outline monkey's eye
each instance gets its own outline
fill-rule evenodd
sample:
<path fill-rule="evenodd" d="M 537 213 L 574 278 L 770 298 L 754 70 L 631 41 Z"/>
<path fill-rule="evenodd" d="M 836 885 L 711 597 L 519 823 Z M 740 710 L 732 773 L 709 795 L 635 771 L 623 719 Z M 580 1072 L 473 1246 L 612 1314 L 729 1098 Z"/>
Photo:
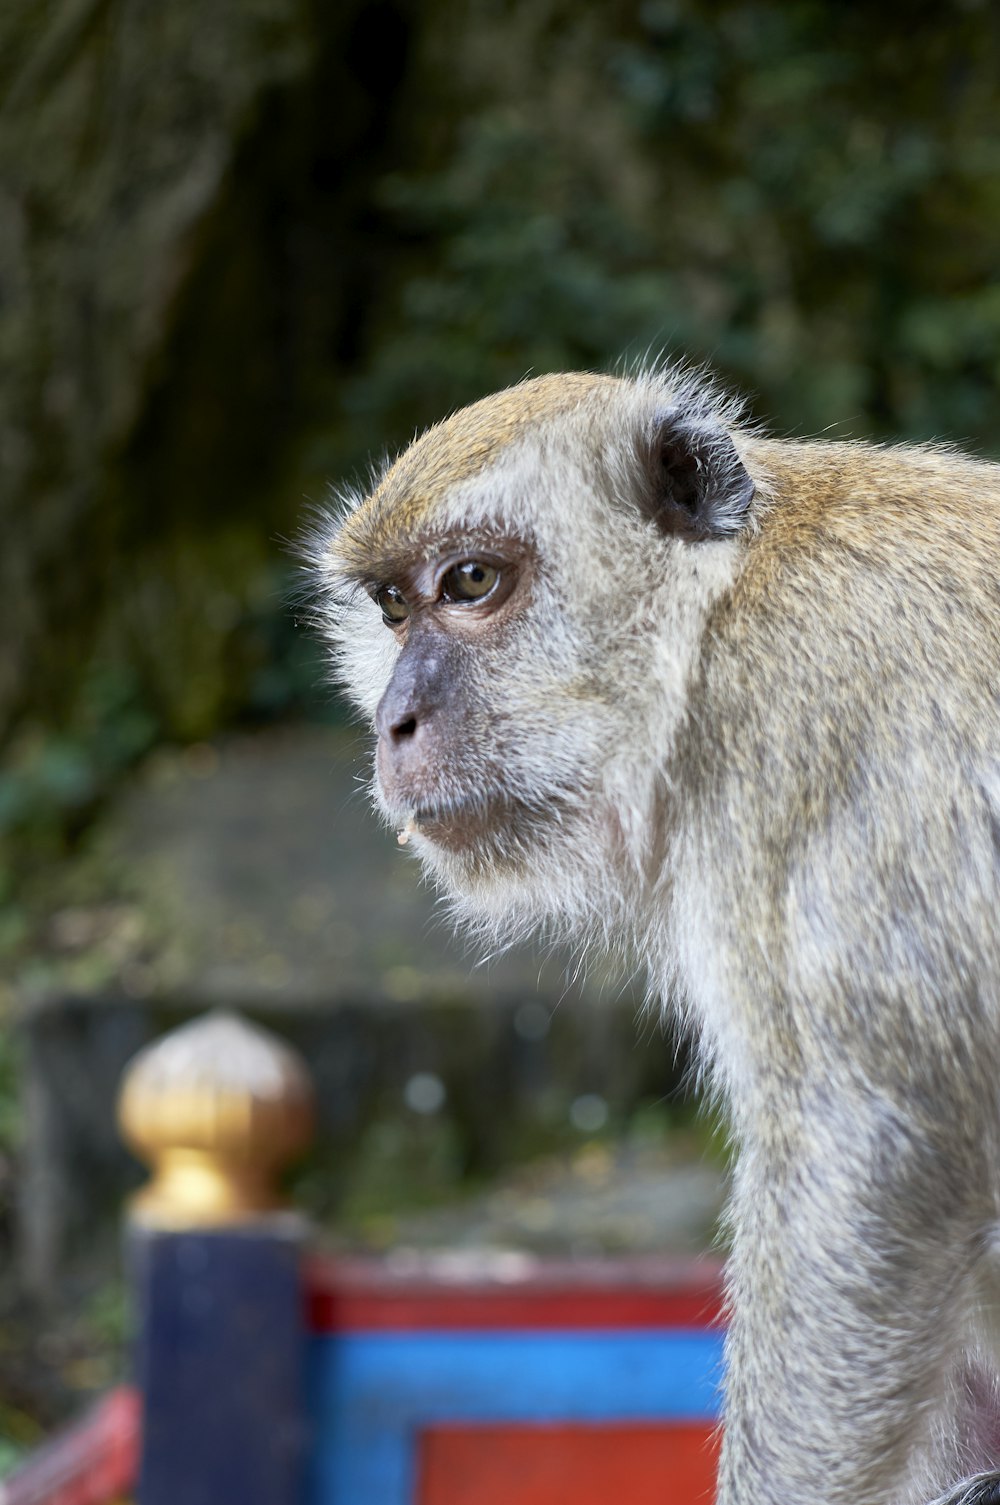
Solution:
<path fill-rule="evenodd" d="M 388 585 L 374 592 L 373 598 L 382 611 L 383 619 L 389 626 L 397 626 L 409 617 L 409 608 L 401 592 L 396 586 Z"/>
<path fill-rule="evenodd" d="M 444 575 L 441 584 L 443 598 L 447 601 L 458 602 L 480 601 L 491 593 L 499 580 L 499 569 L 480 561 L 468 560 L 452 566 Z"/>

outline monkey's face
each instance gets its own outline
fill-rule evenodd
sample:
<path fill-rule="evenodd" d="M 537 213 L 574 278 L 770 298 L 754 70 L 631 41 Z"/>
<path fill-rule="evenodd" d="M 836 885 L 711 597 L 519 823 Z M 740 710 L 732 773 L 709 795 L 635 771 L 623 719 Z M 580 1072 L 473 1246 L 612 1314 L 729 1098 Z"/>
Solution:
<path fill-rule="evenodd" d="M 516 652 L 516 627 L 530 607 L 533 562 L 530 551 L 513 539 L 476 537 L 403 565 L 395 579 L 374 587 L 371 595 L 400 646 L 392 675 L 375 711 L 377 785 L 386 814 L 402 824 L 404 835 L 418 834 L 447 851 L 460 854 L 488 851 L 493 861 L 515 844 L 526 813 L 517 789 L 527 787 L 509 777 L 511 757 L 518 752 L 510 712 L 510 686 L 504 682 L 504 663 Z M 538 811 L 535 819 L 554 812 Z"/>
<path fill-rule="evenodd" d="M 385 817 L 455 891 L 482 895 L 506 878 L 523 881 L 580 842 L 597 815 L 603 766 L 612 747 L 621 744 L 626 726 L 623 691 L 610 698 L 600 685 L 600 616 L 581 584 L 566 591 L 550 576 L 533 538 L 483 526 L 426 540 L 422 546 L 370 579 L 350 596 L 342 626 L 353 623 L 340 651 L 353 668 L 349 679 L 373 720 L 376 737 L 374 794 Z"/>
<path fill-rule="evenodd" d="M 319 559 L 338 605 L 329 618 L 340 664 L 350 689 L 376 730 L 375 793 L 378 806 L 447 887 L 485 921 L 564 919 L 601 919 L 603 872 L 615 868 L 614 893 L 622 894 L 622 863 L 639 875 L 658 834 L 652 811 L 683 709 L 683 686 L 707 603 L 731 576 L 733 540 L 703 536 L 690 509 L 678 514 L 676 500 L 652 496 L 663 477 L 662 392 L 613 379 L 577 376 L 541 379 L 464 411 L 418 441 L 352 509 Z"/>

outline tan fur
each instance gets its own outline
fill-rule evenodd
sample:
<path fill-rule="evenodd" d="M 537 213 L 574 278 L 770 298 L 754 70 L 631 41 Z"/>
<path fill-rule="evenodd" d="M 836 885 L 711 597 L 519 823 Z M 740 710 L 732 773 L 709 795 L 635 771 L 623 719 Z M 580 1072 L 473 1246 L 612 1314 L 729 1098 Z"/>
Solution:
<path fill-rule="evenodd" d="M 495 461 L 500 451 L 524 435 L 525 431 L 549 422 L 618 383 L 615 378 L 582 374 L 551 375 L 534 379 L 473 404 L 428 430 L 391 467 L 372 493 L 349 519 L 336 539 L 336 556 L 346 569 L 363 566 L 369 559 L 405 546 L 431 524 L 442 497 Z"/>

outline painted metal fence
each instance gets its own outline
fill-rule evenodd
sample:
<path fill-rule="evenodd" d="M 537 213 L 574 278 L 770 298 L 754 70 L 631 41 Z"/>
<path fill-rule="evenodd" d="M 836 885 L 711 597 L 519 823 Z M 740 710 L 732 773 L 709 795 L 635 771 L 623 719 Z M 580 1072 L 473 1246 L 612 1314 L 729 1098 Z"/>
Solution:
<path fill-rule="evenodd" d="M 109 1395 L 84 1421 L 48 1445 L 0 1488 L 0 1505 L 104 1505 L 127 1496 L 145 1505 L 560 1505 L 602 1505 L 616 1497 L 637 1505 L 695 1505 L 713 1498 L 722 1325 L 721 1277 L 714 1263 L 643 1260 L 544 1262 L 525 1255 L 460 1253 L 367 1260 L 327 1260 L 312 1252 L 308 1228 L 275 1192 L 277 1172 L 309 1139 L 312 1106 L 306 1067 L 280 1040 L 230 1014 L 187 1025 L 139 1056 L 125 1078 L 120 1112 L 126 1137 L 152 1167 L 151 1178 L 130 1209 L 127 1240 L 137 1327 L 133 1384 Z"/>

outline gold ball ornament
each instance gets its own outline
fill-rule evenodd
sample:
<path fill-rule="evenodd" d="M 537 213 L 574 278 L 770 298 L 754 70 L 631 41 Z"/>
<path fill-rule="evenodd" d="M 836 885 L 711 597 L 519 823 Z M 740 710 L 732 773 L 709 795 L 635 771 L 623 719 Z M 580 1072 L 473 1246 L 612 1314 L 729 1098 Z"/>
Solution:
<path fill-rule="evenodd" d="M 306 1065 L 299 1054 L 277 1036 L 231 1012 L 215 1012 L 192 1021 L 139 1051 L 124 1072 L 118 1107 L 119 1124 L 126 1143 L 152 1170 L 151 1180 L 132 1199 L 131 1215 L 140 1221 L 163 1227 L 227 1226 L 282 1211 L 287 1205 L 278 1188 L 279 1172 L 311 1143 L 314 1130 L 314 1093 Z"/>

